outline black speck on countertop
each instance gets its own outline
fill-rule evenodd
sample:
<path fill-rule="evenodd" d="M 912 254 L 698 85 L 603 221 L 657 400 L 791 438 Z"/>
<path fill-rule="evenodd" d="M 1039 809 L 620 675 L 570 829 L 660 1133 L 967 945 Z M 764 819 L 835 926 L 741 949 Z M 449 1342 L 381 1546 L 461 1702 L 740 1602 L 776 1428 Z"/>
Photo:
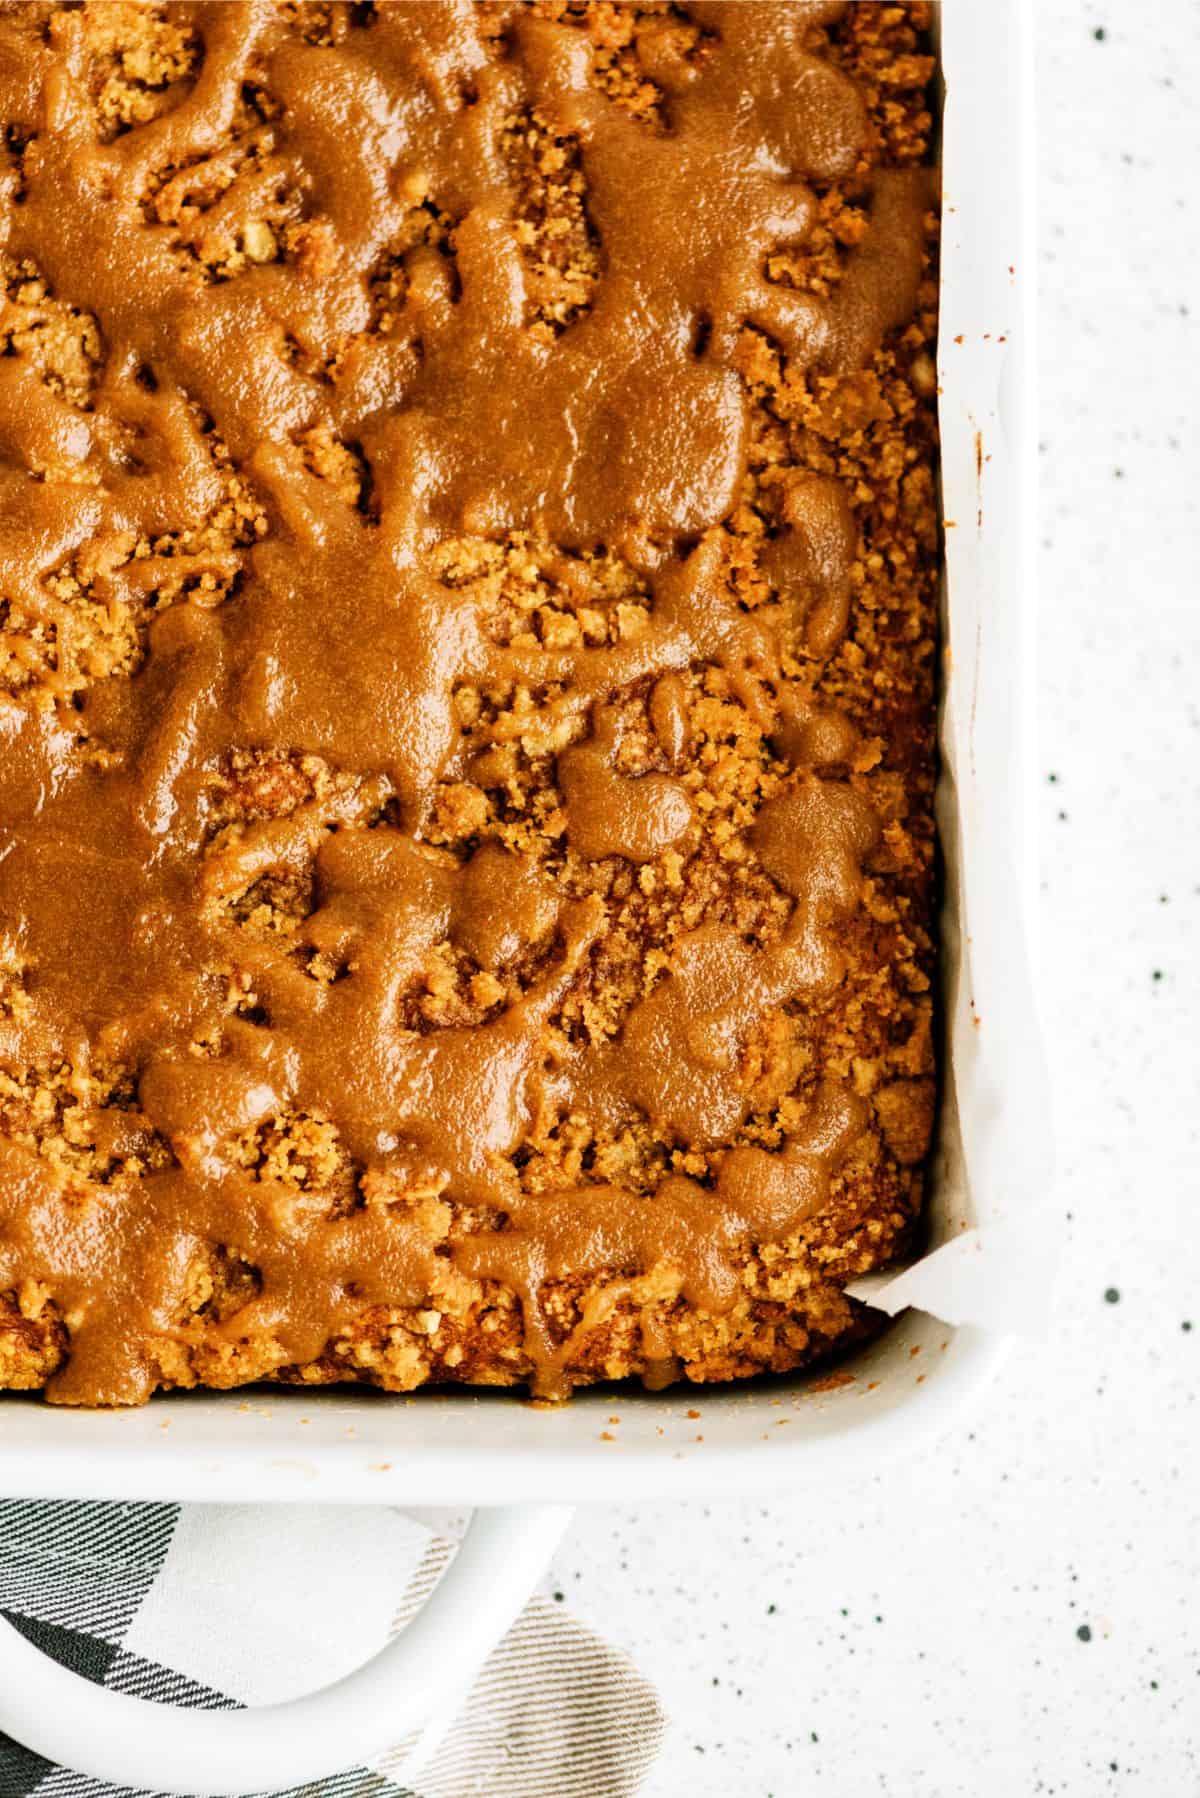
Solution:
<path fill-rule="evenodd" d="M 1082 1642 L 1086 1643 L 1091 1641 L 1092 1637 L 1092 1631 L 1090 1626 L 1086 1623 L 1079 1626 L 1076 1631 L 1077 1638 Z"/>

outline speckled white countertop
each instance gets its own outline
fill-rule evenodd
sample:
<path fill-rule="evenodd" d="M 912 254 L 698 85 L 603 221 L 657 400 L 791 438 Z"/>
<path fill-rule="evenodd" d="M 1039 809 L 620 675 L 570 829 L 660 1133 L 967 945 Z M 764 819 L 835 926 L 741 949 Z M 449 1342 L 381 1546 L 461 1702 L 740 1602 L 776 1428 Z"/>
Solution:
<path fill-rule="evenodd" d="M 1200 1792 L 1200 695 L 1200 436 L 1200 7 L 1192 0 L 1038 0 L 1042 237 L 1041 783 L 1046 1012 L 1056 1096 L 1066 1254 L 1052 1339 L 1017 1350 L 998 1386 L 935 1456 L 836 1498 L 583 1512 L 556 1563 L 554 1583 L 572 1608 L 630 1651 L 659 1688 L 674 1724 L 646 1798 L 860 1798 L 1021 1798 L 1038 1793 L 1193 1798 Z"/>

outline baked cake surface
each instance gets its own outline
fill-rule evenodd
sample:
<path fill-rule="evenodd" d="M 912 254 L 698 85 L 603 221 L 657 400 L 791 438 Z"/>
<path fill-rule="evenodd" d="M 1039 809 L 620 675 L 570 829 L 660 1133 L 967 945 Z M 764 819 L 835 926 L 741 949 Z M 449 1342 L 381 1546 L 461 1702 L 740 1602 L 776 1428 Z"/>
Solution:
<path fill-rule="evenodd" d="M 935 191 L 930 166 L 928 6 L 582 0 L 40 5 L 0 9 L 0 1380 L 72 1404 L 135 1404 L 159 1387 L 251 1381 L 526 1384 L 548 1398 L 600 1378 L 716 1380 L 807 1364 L 864 1328 L 844 1284 L 903 1252 L 918 1216 L 935 1093 L 931 1029 L 935 591 Z"/>

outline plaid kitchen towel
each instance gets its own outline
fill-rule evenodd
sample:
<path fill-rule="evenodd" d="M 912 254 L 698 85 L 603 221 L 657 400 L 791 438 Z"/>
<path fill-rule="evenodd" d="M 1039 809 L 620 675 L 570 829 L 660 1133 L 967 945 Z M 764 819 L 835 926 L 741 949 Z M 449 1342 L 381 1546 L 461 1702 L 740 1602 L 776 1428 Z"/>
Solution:
<path fill-rule="evenodd" d="M 110 1688 L 158 1700 L 215 1708 L 274 1702 L 340 1677 L 369 1657 L 422 1603 L 454 1548 L 449 1536 L 431 1531 L 428 1519 L 391 1510 L 342 1507 L 181 1507 L 170 1505 L 0 1502 L 0 1609 L 26 1636 L 69 1666 Z M 546 1597 L 535 1596 L 483 1669 L 456 1716 L 377 1764 L 303 1787 L 303 1798 L 529 1798 L 623 1798 L 636 1792 L 657 1753 L 665 1723 L 655 1693 L 626 1659 Z M 114 1789 L 54 1766 L 0 1735 L 0 1798 L 117 1798 Z"/>

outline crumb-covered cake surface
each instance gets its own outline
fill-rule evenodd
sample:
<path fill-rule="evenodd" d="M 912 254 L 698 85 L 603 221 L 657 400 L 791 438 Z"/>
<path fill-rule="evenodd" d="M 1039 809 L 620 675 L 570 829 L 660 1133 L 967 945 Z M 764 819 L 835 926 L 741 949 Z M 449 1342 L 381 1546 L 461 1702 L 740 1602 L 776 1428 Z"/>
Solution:
<path fill-rule="evenodd" d="M 546 1398 L 607 1378 L 718 1380 L 808 1364 L 865 1328 L 846 1283 L 904 1252 L 919 1214 L 936 1085 L 931 1042 L 936 240 L 927 5 L 572 0 L 20 4 L 0 7 L 0 1379 L 68 1404 L 136 1404 L 158 1387 L 356 1380 L 403 1391 L 434 1380 L 526 1386 Z"/>

